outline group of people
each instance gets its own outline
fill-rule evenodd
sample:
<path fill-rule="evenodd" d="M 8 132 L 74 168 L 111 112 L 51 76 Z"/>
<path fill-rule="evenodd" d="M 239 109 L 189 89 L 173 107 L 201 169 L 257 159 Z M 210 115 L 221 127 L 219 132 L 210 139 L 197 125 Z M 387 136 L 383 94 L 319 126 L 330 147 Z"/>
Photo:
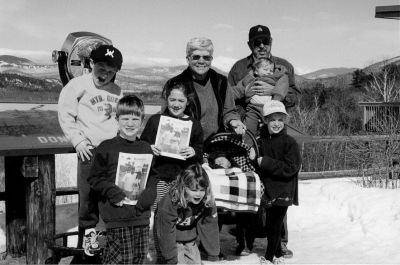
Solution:
<path fill-rule="evenodd" d="M 90 57 L 91 73 L 74 78 L 62 89 L 58 104 L 59 122 L 64 133 L 74 146 L 78 157 L 79 222 L 78 247 L 82 246 L 87 255 L 93 255 L 91 240 L 85 235 L 93 235 L 100 215 L 105 224 L 107 241 L 103 256 L 103 264 L 143 264 L 148 251 L 151 211 L 155 213 L 153 234 L 158 263 L 200 264 L 202 256 L 212 261 L 219 261 L 223 256 L 220 249 L 218 214 L 213 198 L 209 177 L 201 165 L 203 161 L 203 142 L 218 132 L 226 131 L 243 135 L 247 129 L 258 136 L 260 155 L 255 161 L 256 170 L 265 188 L 261 206 L 268 214 L 267 250 L 264 257 L 259 260 L 263 263 L 280 263 L 292 253 L 286 248 L 287 234 L 285 219 L 288 206 L 298 203 L 297 177 L 301 162 L 298 144 L 291 136 L 287 135 L 285 124 L 289 116 L 285 108 L 294 105 L 298 91 L 294 83 L 293 66 L 285 60 L 271 55 L 272 40 L 269 28 L 258 24 L 250 29 L 248 44 L 252 54 L 236 63 L 226 77 L 211 68 L 214 49 L 212 41 L 206 38 L 193 38 L 187 43 L 186 56 L 188 67 L 180 74 L 167 81 L 162 90 L 163 103 L 161 113 L 150 116 L 139 138 L 139 132 L 144 123 L 144 106 L 142 100 L 133 95 L 123 95 L 121 89 L 113 82 L 122 65 L 122 53 L 112 45 L 101 45 L 92 51 Z M 150 154 L 154 155 L 146 187 L 139 196 L 136 205 L 127 205 L 125 194 L 115 183 L 119 152 L 135 154 Z M 161 115 L 192 121 L 192 128 L 188 147 L 180 149 L 179 153 L 185 160 L 162 156 L 160 148 L 154 144 Z M 105 112 L 104 105 L 111 106 L 111 115 Z M 239 242 L 238 249 L 244 250 L 244 244 Z M 253 246 L 246 246 L 250 252 Z"/>

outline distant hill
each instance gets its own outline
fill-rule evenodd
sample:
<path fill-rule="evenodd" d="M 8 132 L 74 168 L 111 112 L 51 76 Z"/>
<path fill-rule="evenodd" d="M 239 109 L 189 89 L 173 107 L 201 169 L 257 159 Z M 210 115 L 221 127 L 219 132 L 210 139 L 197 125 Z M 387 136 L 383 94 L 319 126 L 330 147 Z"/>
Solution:
<path fill-rule="evenodd" d="M 314 72 L 299 76 L 296 76 L 296 84 L 302 87 L 311 87 L 316 84 L 320 83 L 327 87 L 333 86 L 346 88 L 350 86 L 352 82 L 353 76 L 353 72 L 358 68 L 330 68 L 326 69 L 322 69 Z M 381 61 L 368 66 L 362 69 L 365 72 L 376 72 L 380 70 L 384 66 L 389 64 L 393 64 L 400 65 L 400 56 L 398 56 L 393 58 Z M 336 69 L 338 70 L 331 70 Z"/>
<path fill-rule="evenodd" d="M 323 69 L 309 73 L 302 75 L 301 76 L 308 79 L 314 79 L 327 78 L 345 74 L 354 72 L 357 68 L 325 68 L 327 69 Z"/>
<path fill-rule="evenodd" d="M 378 62 L 368 66 L 363 69 L 364 72 L 374 72 L 378 71 L 383 67 L 386 65 L 391 64 L 400 65 L 400 56 L 399 56 L 379 62 Z"/>
<path fill-rule="evenodd" d="M 159 93 L 162 87 L 168 79 L 182 72 L 188 65 L 181 65 L 179 66 L 153 66 L 145 67 L 125 66 L 118 72 L 116 81 L 124 90 L 129 91 L 150 92 Z M 22 76 L 44 80 L 51 83 L 57 83 L 61 85 L 57 64 L 41 65 L 24 58 L 7 55 L 0 55 L 0 73 L 15 74 Z M 337 67 L 318 70 L 307 74 L 295 76 L 296 84 L 300 87 L 309 87 L 317 83 L 321 83 L 326 86 L 337 86 L 346 87 L 351 84 L 352 74 L 357 68 L 351 68 Z M 390 63 L 400 64 L 400 56 L 394 58 L 375 63 L 363 69 L 365 71 L 374 71 L 378 70 L 383 66 Z M 218 69 L 214 68 L 217 72 L 226 75 L 227 73 Z"/>
<path fill-rule="evenodd" d="M 8 55 L 0 55 L 0 66 L 4 67 L 6 65 L 32 65 L 35 64 L 31 61 L 27 59 L 19 57 Z"/>

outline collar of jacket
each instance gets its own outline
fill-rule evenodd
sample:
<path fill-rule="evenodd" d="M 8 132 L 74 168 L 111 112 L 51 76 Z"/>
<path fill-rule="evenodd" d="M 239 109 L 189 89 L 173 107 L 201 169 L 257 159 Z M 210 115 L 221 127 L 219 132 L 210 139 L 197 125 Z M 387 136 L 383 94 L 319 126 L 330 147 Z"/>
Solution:
<path fill-rule="evenodd" d="M 222 122 L 222 117 L 223 109 L 225 98 L 227 86 L 227 79 L 223 76 L 219 74 L 214 70 L 210 68 L 207 74 L 207 78 L 209 78 L 218 104 L 218 122 L 221 128 Z M 189 87 L 192 92 L 196 95 L 194 99 L 195 101 L 195 111 L 196 119 L 200 121 L 201 113 L 201 107 L 199 99 L 193 85 L 194 80 L 192 74 L 192 72 L 188 66 L 181 74 L 182 79 Z"/>

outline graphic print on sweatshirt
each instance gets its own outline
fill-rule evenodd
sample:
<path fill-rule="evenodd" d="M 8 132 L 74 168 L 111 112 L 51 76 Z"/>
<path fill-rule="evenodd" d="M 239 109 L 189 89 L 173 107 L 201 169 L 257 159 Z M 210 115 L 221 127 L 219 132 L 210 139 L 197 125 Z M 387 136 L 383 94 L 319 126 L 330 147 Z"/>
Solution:
<path fill-rule="evenodd" d="M 195 215 L 188 216 L 183 218 L 182 217 L 178 217 L 176 224 L 177 226 L 186 227 L 190 226 L 197 222 L 197 218 L 198 220 L 201 215 L 201 212 L 200 212 Z"/>
<path fill-rule="evenodd" d="M 97 95 L 89 99 L 89 101 L 95 109 L 96 107 L 98 112 L 104 112 L 104 116 L 106 116 L 108 120 L 109 119 L 110 119 L 112 115 L 116 113 L 116 103 L 118 102 L 119 98 L 111 95 L 103 96 L 105 95 Z"/>

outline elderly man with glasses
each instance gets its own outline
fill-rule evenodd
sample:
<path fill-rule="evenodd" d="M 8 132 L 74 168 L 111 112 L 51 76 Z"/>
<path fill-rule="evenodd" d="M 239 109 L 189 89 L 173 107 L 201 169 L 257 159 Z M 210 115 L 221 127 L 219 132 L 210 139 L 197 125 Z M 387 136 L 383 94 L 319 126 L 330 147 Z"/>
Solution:
<path fill-rule="evenodd" d="M 287 109 L 293 106 L 297 103 L 298 97 L 301 92 L 295 85 L 294 68 L 288 61 L 280 57 L 272 56 L 271 52 L 272 44 L 272 39 L 270 31 L 268 27 L 261 25 L 250 27 L 248 45 L 252 53 L 248 56 L 236 62 L 231 69 L 228 76 L 228 81 L 231 86 L 236 86 L 252 69 L 252 65 L 258 60 L 262 58 L 269 58 L 277 65 L 282 66 L 286 69 L 289 80 L 289 91 L 281 91 L 275 94 L 271 94 L 273 86 L 262 81 L 257 81 L 250 91 L 258 95 L 272 95 L 274 99 L 282 101 Z M 286 99 L 274 98 L 274 96 L 284 95 L 287 94 Z M 240 106 L 246 103 L 240 102 Z"/>
<path fill-rule="evenodd" d="M 273 61 L 276 65 L 283 66 L 286 70 L 289 82 L 289 87 L 288 91 L 280 91 L 274 95 L 273 91 L 274 87 L 267 83 L 260 80 L 255 82 L 254 86 L 248 92 L 262 96 L 269 95 L 274 99 L 282 101 L 288 109 L 293 106 L 298 102 L 298 97 L 301 93 L 295 84 L 294 69 L 292 65 L 286 60 L 280 57 L 272 56 L 271 52 L 272 44 L 272 39 L 270 31 L 268 27 L 261 25 L 257 25 L 250 28 L 248 45 L 252 53 L 248 56 L 236 62 L 231 69 L 228 76 L 228 81 L 231 86 L 236 86 L 252 69 L 253 64 L 262 58 L 268 58 Z M 236 215 L 237 221 L 237 240 L 239 245 L 236 251 L 238 254 L 242 252 L 244 248 L 244 242 L 242 229 L 246 229 L 250 217 L 249 214 Z M 287 218 L 285 215 L 284 223 L 284 227 L 282 227 L 281 246 L 285 258 L 289 258 L 293 256 L 293 252 L 287 248 L 288 239 L 287 222 Z M 246 103 L 244 99 L 236 98 L 236 103 L 239 108 L 245 109 L 245 105 Z M 286 95 L 285 99 L 278 97 L 281 95 Z M 249 232 L 257 237 L 256 232 Z M 250 243 L 249 250 L 251 252 L 252 245 Z M 251 241 L 251 239 L 246 239 L 246 241 Z M 262 117 L 260 117 L 260 121 L 262 121 Z"/>
<path fill-rule="evenodd" d="M 188 68 L 178 75 L 167 81 L 164 87 L 163 91 L 177 83 L 181 83 L 188 86 L 194 97 L 193 102 L 194 118 L 198 119 L 201 123 L 204 135 L 203 140 L 216 133 L 230 129 L 239 134 L 244 134 L 246 129 L 245 125 L 240 121 L 240 117 L 236 111 L 234 100 L 231 89 L 228 84 L 226 77 L 211 69 L 214 48 L 211 40 L 206 38 L 193 38 L 187 43 L 186 52 L 186 57 L 188 64 Z"/>

